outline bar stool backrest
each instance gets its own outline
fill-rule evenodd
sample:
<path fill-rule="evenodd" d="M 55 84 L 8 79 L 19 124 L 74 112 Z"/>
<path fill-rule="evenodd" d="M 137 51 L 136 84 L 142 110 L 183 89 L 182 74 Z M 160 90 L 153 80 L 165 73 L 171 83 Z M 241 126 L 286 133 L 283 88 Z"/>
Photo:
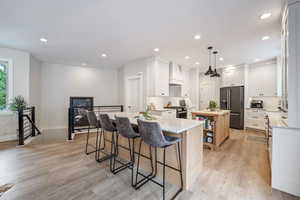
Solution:
<path fill-rule="evenodd" d="M 141 137 L 146 144 L 156 147 L 164 147 L 167 143 L 167 142 L 163 134 L 160 126 L 157 122 L 153 122 L 143 121 L 138 119 L 139 132 L 141 136 Z"/>
<path fill-rule="evenodd" d="M 101 114 L 99 115 L 100 121 L 100 125 L 101 123 L 102 129 L 104 129 L 106 131 L 112 132 L 116 131 L 116 129 L 114 125 L 112 123 L 108 115 L 106 114 Z"/>
<path fill-rule="evenodd" d="M 115 116 L 116 122 L 116 127 L 118 131 L 119 134 L 127 138 L 132 138 L 138 136 L 138 134 L 134 131 L 130 122 L 129 118 L 125 117 L 119 117 Z"/>
<path fill-rule="evenodd" d="M 87 111 L 86 113 L 89 124 L 91 126 L 95 127 L 100 128 L 100 124 L 97 119 L 96 115 L 94 111 Z"/>

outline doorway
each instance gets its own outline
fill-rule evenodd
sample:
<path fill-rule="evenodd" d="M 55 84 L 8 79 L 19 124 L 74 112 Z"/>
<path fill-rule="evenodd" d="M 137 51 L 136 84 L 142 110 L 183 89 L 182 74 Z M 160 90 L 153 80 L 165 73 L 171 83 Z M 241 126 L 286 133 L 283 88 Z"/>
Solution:
<path fill-rule="evenodd" d="M 143 99 L 144 101 L 143 94 L 143 77 L 141 73 L 140 75 L 129 77 L 128 77 L 126 81 L 125 92 L 126 99 L 125 104 L 125 111 L 130 112 L 136 112 L 143 111 Z"/>

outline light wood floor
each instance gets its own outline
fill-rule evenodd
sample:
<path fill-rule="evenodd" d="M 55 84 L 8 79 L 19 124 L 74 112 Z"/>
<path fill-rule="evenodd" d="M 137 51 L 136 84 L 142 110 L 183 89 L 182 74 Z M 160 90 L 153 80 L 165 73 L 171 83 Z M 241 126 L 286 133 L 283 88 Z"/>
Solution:
<path fill-rule="evenodd" d="M 38 139 L 24 147 L 16 147 L 14 142 L 0 144 L 0 186 L 6 184 L 14 184 L 14 186 L 1 197 L 0 200 L 63 200 L 67 199 L 100 200 L 134 200 L 141 199 L 145 200 L 160 199 L 161 195 L 161 188 L 154 184 L 149 183 L 138 192 L 131 188 L 130 183 L 130 171 L 128 170 L 116 175 L 112 175 L 109 171 L 108 162 L 99 164 L 95 162 L 93 155 L 87 156 L 83 153 L 85 141 L 84 135 L 76 137 L 76 141 L 68 142 L 62 142 L 55 140 Z M 230 139 L 225 142 L 220 151 L 216 152 L 204 150 L 204 169 L 202 174 L 194 185 L 191 191 L 186 191 L 181 194 L 178 199 L 185 200 L 262 200 L 289 200 L 300 199 L 278 191 L 271 191 L 270 184 L 270 173 L 268 160 L 268 156 L 265 145 L 260 141 L 247 139 L 249 135 L 260 135 L 256 133 L 237 131 L 232 131 Z M 168 186 L 168 191 L 173 192 L 176 186 Z"/>

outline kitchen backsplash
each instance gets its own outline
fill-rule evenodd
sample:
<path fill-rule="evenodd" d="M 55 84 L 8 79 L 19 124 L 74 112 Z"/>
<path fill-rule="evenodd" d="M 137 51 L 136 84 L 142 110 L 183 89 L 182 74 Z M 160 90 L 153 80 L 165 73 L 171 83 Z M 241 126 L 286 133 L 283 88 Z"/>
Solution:
<path fill-rule="evenodd" d="M 167 102 L 171 102 L 171 105 L 174 106 L 179 106 L 179 101 L 183 99 L 185 99 L 186 103 L 188 107 L 192 107 L 190 99 L 187 97 L 147 97 L 147 105 L 152 104 L 150 103 L 154 104 L 155 108 L 158 109 L 162 109 L 169 103 Z"/>
<path fill-rule="evenodd" d="M 261 96 L 263 97 L 250 97 L 246 106 L 248 108 L 250 108 L 250 104 L 251 100 L 262 100 L 263 102 L 263 106 L 265 110 L 272 111 L 277 111 L 279 106 L 280 106 L 281 97 L 275 97 L 277 96 L 271 97 L 265 97 Z"/>

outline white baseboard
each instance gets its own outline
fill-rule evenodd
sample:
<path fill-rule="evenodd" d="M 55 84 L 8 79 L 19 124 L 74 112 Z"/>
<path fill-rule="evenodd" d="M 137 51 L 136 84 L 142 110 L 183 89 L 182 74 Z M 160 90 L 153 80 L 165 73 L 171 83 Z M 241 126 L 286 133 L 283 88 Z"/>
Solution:
<path fill-rule="evenodd" d="M 17 140 L 17 136 L 15 135 L 3 135 L 5 136 L 0 136 L 0 142 L 12 141 Z"/>

